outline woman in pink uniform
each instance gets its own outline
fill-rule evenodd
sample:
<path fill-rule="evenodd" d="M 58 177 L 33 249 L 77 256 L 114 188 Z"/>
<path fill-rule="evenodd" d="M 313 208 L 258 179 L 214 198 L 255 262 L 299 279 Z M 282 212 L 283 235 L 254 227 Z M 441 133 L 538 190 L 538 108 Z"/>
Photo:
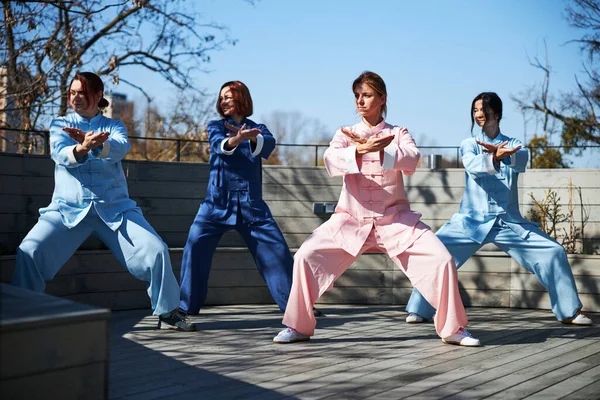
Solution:
<path fill-rule="evenodd" d="M 437 332 L 444 342 L 468 346 L 480 346 L 479 340 L 474 338 L 464 329 L 467 324 L 466 313 L 458 291 L 457 274 L 453 258 L 428 226 L 420 221 L 421 214 L 411 210 L 403 186 L 403 174 L 412 175 L 415 171 L 420 155 L 415 143 L 406 128 L 385 123 L 387 94 L 385 84 L 379 75 L 368 71 L 361 74 L 352 85 L 357 110 L 363 119 L 357 124 L 337 131 L 324 155 L 326 169 L 331 177 L 344 176 L 343 186 L 335 212 L 328 221 L 315 230 L 294 256 L 293 283 L 283 322 L 287 327 L 272 340 L 277 343 L 289 343 L 309 340 L 314 333 L 316 321 L 312 311 L 313 305 L 324 292 L 331 289 L 336 279 L 364 252 L 384 251 L 403 271 L 412 283 L 437 310 L 434 321 Z"/>

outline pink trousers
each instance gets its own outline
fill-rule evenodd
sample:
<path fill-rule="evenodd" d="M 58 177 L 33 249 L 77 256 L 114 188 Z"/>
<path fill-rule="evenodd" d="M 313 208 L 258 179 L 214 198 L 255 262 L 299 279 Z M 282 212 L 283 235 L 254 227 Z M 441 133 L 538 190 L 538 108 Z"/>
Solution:
<path fill-rule="evenodd" d="M 410 280 L 412 284 L 436 310 L 434 320 L 436 331 L 440 337 L 445 338 L 455 333 L 461 328 L 467 326 L 467 316 L 459 294 L 456 268 L 453 259 L 445 247 L 432 231 L 427 230 L 403 253 L 392 256 L 386 252 L 374 227 L 365 243 L 356 257 L 342 250 L 331 238 L 319 231 L 314 232 L 303 244 L 294 256 L 293 282 L 289 299 L 283 320 L 283 324 L 305 335 L 313 335 L 316 324 L 312 309 L 314 304 L 322 294 L 332 288 L 333 284 L 356 259 L 361 254 L 367 251 L 373 252 L 378 251 L 386 253 L 394 263 L 398 265 Z"/>

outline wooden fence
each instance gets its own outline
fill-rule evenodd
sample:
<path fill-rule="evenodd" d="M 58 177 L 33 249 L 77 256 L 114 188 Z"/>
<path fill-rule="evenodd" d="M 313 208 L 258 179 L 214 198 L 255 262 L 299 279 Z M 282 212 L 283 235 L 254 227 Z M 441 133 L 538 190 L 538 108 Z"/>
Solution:
<path fill-rule="evenodd" d="M 125 161 L 123 165 L 128 179 L 130 194 L 139 204 L 148 220 L 170 247 L 173 266 L 177 275 L 188 230 L 205 195 L 208 176 L 208 164 L 161 162 Z M 14 251 L 38 217 L 38 209 L 50 203 L 53 186 L 53 163 L 48 157 L 0 153 L 0 255 L 0 282 L 9 282 L 14 266 Z M 330 179 L 323 167 L 295 167 L 265 166 L 263 170 L 263 194 L 290 247 L 295 250 L 328 216 L 313 214 L 313 203 L 336 203 L 341 186 L 341 178 Z M 47 292 L 83 302 L 117 309 L 146 307 L 148 303 L 143 284 L 125 272 L 99 240 L 90 238 L 48 286 Z M 461 269 L 459 275 L 463 299 L 467 305 L 540 308 L 548 308 L 547 296 L 535 278 L 503 253 L 487 245 Z M 405 304 L 411 290 L 410 281 L 382 254 L 363 255 L 338 281 L 334 289 L 323 297 L 322 303 Z M 233 231 L 224 235 L 214 261 L 210 281 L 208 304 L 268 303 L 272 300 L 250 257 L 240 236 Z M 569 182 L 580 188 L 585 211 L 588 216 L 585 232 L 589 247 L 600 247 L 600 170 L 539 170 L 533 169 L 520 176 L 520 192 L 523 215 L 531 206 L 530 193 L 541 200 L 549 187 L 557 192 L 564 212 L 568 209 L 570 195 Z M 464 189 L 464 169 L 429 170 L 421 168 L 413 176 L 405 178 L 406 192 L 413 209 L 423 213 L 423 221 L 436 230 L 457 211 Z M 580 293 L 586 309 L 600 311 L 600 256 L 570 255 Z M 575 226 L 581 226 L 581 208 L 577 195 L 574 200 Z"/>

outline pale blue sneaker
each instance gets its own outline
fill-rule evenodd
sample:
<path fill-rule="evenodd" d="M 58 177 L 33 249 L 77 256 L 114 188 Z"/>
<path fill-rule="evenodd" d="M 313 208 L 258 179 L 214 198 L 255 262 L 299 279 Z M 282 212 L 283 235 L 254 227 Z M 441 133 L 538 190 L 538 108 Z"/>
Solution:
<path fill-rule="evenodd" d="M 302 334 L 293 329 L 288 327 L 280 332 L 275 338 L 274 336 L 273 342 L 280 344 L 287 344 L 297 342 L 308 341 L 310 338 L 310 336 Z"/>
<path fill-rule="evenodd" d="M 460 328 L 457 332 L 449 336 L 441 339 L 444 343 L 472 347 L 477 347 L 481 346 L 480 340 L 475 338 L 464 328 Z"/>

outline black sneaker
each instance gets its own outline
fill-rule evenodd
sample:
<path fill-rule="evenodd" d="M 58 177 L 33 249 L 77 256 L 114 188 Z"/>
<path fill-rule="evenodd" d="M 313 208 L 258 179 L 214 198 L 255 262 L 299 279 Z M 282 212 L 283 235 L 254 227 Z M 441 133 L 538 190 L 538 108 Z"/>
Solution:
<path fill-rule="evenodd" d="M 161 329 L 161 325 L 164 324 L 167 326 L 167 329 L 173 329 L 173 330 L 189 332 L 196 331 L 196 327 L 191 321 L 186 312 L 178 308 L 169 313 L 165 314 L 159 316 L 158 325 L 158 329 Z"/>
<path fill-rule="evenodd" d="M 316 317 L 321 317 L 326 316 L 321 311 L 314 307 L 313 308 L 313 315 Z"/>

